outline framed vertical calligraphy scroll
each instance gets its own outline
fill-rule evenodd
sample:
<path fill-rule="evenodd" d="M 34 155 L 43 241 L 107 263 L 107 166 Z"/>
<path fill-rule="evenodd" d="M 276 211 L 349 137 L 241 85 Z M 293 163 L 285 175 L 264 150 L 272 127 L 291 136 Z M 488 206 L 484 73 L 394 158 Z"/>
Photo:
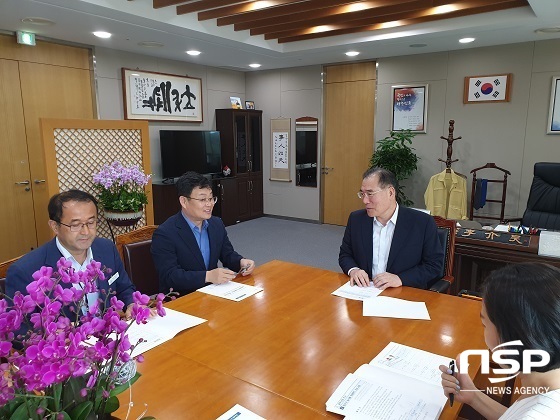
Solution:
<path fill-rule="evenodd" d="M 175 75 L 122 68 L 123 94 L 123 99 L 125 119 L 136 120 L 149 120 L 195 122 L 203 122 L 202 91 L 202 83 L 200 78 L 195 78 Z"/>
<path fill-rule="evenodd" d="M 290 141 L 291 119 L 287 118 L 270 120 L 271 134 L 271 152 L 270 181 L 276 181 L 291 182 L 291 168 Z"/>

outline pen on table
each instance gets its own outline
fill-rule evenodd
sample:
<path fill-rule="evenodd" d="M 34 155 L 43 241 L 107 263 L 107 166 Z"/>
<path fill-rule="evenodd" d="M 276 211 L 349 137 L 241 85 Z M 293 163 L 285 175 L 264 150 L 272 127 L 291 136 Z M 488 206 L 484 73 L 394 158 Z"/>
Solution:
<path fill-rule="evenodd" d="M 449 364 L 449 368 L 451 371 L 451 375 L 453 376 L 455 372 L 455 361 L 453 360 L 451 360 Z M 450 405 L 451 407 L 453 406 L 454 398 L 454 393 L 450 393 L 449 396 Z"/>

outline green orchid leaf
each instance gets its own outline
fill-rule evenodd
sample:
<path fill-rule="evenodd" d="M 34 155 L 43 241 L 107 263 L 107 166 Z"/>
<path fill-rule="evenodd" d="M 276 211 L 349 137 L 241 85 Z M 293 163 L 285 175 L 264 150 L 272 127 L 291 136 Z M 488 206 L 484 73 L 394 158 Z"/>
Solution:
<path fill-rule="evenodd" d="M 104 411 L 104 413 L 108 414 L 113 412 L 117 410 L 119 408 L 120 404 L 118 399 L 116 396 L 112 396 L 107 399 Z"/>
<path fill-rule="evenodd" d="M 33 399 L 29 399 L 25 402 L 18 406 L 16 410 L 11 414 L 10 420 L 27 420 L 32 419 L 34 420 L 39 418 L 36 412 L 39 404 L 39 399 Z"/>
<path fill-rule="evenodd" d="M 138 371 L 131 380 L 115 387 L 114 389 L 110 391 L 110 396 L 114 396 L 118 395 L 124 391 L 126 390 L 140 378 L 141 375 Z"/>
<path fill-rule="evenodd" d="M 92 410 L 93 408 L 93 403 L 90 401 L 85 401 L 73 408 L 70 413 L 70 416 L 72 420 L 85 420 Z"/>
<path fill-rule="evenodd" d="M 54 402 L 54 411 L 57 412 L 61 409 L 60 405 L 62 390 L 62 383 L 56 383 L 52 385 L 52 390 Z"/>

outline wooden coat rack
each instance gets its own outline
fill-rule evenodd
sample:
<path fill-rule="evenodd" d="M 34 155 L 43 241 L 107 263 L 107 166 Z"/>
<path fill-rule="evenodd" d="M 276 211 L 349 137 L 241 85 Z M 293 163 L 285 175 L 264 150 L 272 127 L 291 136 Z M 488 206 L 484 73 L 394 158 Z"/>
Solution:
<path fill-rule="evenodd" d="M 459 159 L 452 160 L 453 146 L 453 142 L 463 138 L 460 136 L 454 139 L 453 135 L 454 129 L 454 125 L 455 121 L 450 119 L 449 124 L 449 133 L 447 138 L 442 136 L 440 138 L 447 141 L 448 146 L 447 147 L 447 159 L 445 160 L 438 158 L 438 160 L 446 164 L 446 171 L 451 173 L 451 165 L 459 160 Z"/>

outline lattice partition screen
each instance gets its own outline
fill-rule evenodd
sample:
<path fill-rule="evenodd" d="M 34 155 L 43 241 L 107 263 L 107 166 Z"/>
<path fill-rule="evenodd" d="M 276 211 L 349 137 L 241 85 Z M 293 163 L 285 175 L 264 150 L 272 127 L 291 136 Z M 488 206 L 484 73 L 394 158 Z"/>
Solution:
<path fill-rule="evenodd" d="M 140 128 L 69 128 L 63 124 L 53 125 L 52 134 L 56 163 L 56 177 L 58 181 L 58 188 L 49 184 L 49 189 L 52 194 L 74 188 L 79 189 L 95 194 L 93 187 L 93 174 L 99 171 L 103 165 L 118 160 L 124 165 L 139 165 L 148 173 L 150 172 L 149 159 L 145 156 L 147 148 L 146 141 L 143 136 L 147 135 L 147 131 Z M 114 236 L 147 225 L 147 212 L 144 212 L 141 220 L 133 227 L 112 227 Z M 98 235 L 111 239 L 111 233 L 101 211 L 100 215 L 102 220 L 98 228 Z M 106 124 L 113 126 L 117 123 L 132 124 L 126 121 L 105 121 Z M 150 190 L 149 199 L 149 215 L 152 207 L 151 184 L 146 187 Z M 72 125 L 76 124 L 75 120 L 67 120 Z M 104 123 L 97 119 L 96 123 Z M 52 179 L 48 182 L 52 184 Z"/>

